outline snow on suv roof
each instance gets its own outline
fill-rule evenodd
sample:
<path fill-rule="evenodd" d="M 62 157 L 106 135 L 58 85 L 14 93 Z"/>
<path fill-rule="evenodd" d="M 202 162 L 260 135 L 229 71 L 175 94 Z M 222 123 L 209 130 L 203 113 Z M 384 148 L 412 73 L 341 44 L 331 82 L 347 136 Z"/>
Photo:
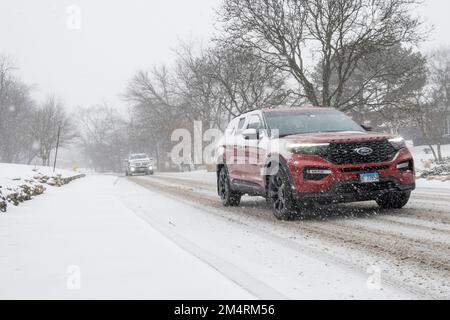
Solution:
<path fill-rule="evenodd" d="M 266 113 L 283 112 L 301 112 L 316 111 L 320 112 L 321 111 L 337 111 L 336 109 L 332 108 L 325 107 L 307 106 L 297 106 L 293 107 L 279 107 L 271 109 L 265 109 L 262 111 Z"/>

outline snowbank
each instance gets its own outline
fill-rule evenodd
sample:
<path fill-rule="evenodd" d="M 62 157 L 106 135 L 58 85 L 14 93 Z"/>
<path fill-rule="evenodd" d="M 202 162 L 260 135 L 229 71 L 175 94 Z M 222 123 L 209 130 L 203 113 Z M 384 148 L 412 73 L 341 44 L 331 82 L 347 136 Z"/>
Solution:
<path fill-rule="evenodd" d="M 418 146 L 416 147 L 412 146 L 408 146 L 415 160 L 415 164 L 418 171 L 422 171 L 422 170 L 426 169 L 427 164 L 431 161 L 434 160 L 433 154 L 431 153 L 426 154 L 425 150 L 430 148 L 426 146 Z M 450 145 L 445 145 L 441 146 L 442 153 L 444 157 L 450 157 Z"/>
<path fill-rule="evenodd" d="M 21 202 L 30 200 L 35 196 L 39 195 L 45 192 L 47 186 L 59 187 L 68 183 L 73 180 L 85 176 L 78 173 L 65 170 L 57 170 L 53 173 L 53 169 L 49 167 L 31 166 L 27 165 L 9 164 L 0 163 L 0 211 L 5 212 L 9 203 L 18 206 Z"/>
<path fill-rule="evenodd" d="M 442 164 L 436 164 L 434 160 L 433 154 L 429 152 L 424 152 L 429 148 L 426 146 L 417 146 L 419 147 L 408 146 L 414 158 L 417 171 L 418 178 L 418 185 L 425 187 L 432 187 L 434 188 L 439 187 L 450 188 L 450 161 L 446 161 L 446 163 Z M 444 159 L 450 159 L 450 145 L 442 145 L 441 148 Z"/>

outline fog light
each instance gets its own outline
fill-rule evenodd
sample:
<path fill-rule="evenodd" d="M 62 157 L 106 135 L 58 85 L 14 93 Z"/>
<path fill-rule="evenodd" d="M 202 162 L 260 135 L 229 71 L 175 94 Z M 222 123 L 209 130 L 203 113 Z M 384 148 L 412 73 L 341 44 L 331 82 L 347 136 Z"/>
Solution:
<path fill-rule="evenodd" d="M 327 169 L 307 169 L 307 174 L 316 175 L 329 175 L 333 172 L 331 170 Z"/>
<path fill-rule="evenodd" d="M 330 169 L 322 168 L 321 168 L 308 167 L 304 169 L 303 174 L 304 179 L 307 180 L 319 181 L 333 173 Z"/>
<path fill-rule="evenodd" d="M 131 169 L 132 173 L 133 172 L 136 170 L 133 166 Z"/>

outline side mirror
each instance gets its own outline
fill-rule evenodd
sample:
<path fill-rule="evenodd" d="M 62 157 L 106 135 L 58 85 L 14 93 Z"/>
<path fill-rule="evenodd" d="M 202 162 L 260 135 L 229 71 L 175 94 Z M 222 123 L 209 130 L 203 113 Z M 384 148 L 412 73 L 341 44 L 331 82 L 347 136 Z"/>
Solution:
<path fill-rule="evenodd" d="M 373 131 L 373 127 L 367 125 L 361 124 L 360 126 L 366 131 L 370 132 Z"/>
<path fill-rule="evenodd" d="M 253 128 L 249 129 L 245 129 L 242 133 L 243 136 L 245 140 L 255 140 L 259 139 L 259 137 L 257 129 L 252 129 Z"/>

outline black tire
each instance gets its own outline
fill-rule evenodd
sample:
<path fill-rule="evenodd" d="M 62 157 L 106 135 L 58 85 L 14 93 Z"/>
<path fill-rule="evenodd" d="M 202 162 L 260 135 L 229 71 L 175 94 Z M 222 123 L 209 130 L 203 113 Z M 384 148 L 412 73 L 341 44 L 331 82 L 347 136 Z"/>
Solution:
<path fill-rule="evenodd" d="M 384 194 L 377 199 L 376 200 L 377 204 L 383 209 L 400 209 L 404 207 L 408 202 L 410 198 L 411 193 L 409 192 L 395 192 L 393 193 L 388 193 Z"/>
<path fill-rule="evenodd" d="M 226 168 L 222 167 L 218 175 L 217 179 L 218 193 L 221 199 L 223 204 L 225 207 L 232 206 L 239 206 L 241 198 L 241 194 L 232 190 L 231 191 L 230 180 Z"/>
<path fill-rule="evenodd" d="M 272 207 L 272 211 L 275 217 L 280 220 L 288 221 L 297 218 L 299 214 L 297 206 L 293 198 L 292 187 L 289 179 L 287 174 L 284 169 L 280 166 L 277 173 L 269 177 L 268 194 L 268 201 Z"/>

